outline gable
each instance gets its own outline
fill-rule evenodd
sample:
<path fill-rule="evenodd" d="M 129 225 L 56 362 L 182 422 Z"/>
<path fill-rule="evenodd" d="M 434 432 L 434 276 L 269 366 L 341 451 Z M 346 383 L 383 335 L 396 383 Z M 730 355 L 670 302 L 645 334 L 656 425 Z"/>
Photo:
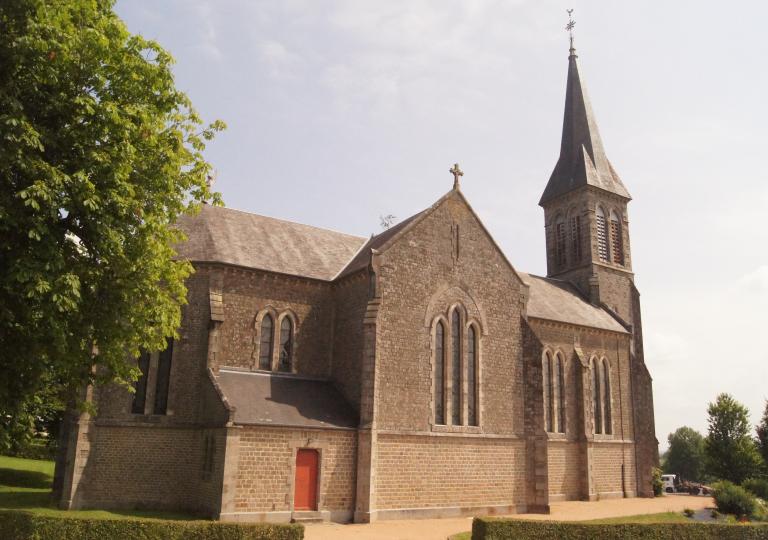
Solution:
<path fill-rule="evenodd" d="M 459 189 L 457 188 L 447 193 L 430 207 L 406 220 L 397 226 L 398 230 L 378 246 L 377 251 L 383 254 L 395 244 L 402 241 L 425 220 L 441 209 L 446 209 L 456 221 L 463 219 L 469 219 L 476 225 L 483 239 L 489 243 L 504 265 L 511 271 L 522 286 L 527 287 L 525 283 L 487 229 Z"/>

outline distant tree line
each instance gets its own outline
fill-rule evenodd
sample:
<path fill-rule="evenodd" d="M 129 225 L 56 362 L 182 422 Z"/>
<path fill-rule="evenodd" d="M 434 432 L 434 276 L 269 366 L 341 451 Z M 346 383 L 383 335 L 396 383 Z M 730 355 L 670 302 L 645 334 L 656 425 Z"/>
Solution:
<path fill-rule="evenodd" d="M 708 482 L 716 480 L 726 480 L 739 484 L 750 478 L 768 478 L 768 399 L 761 420 L 753 432 L 749 419 L 749 410 L 727 393 L 721 393 L 708 407 L 708 431 L 706 436 L 687 426 L 680 427 L 668 436 L 669 448 L 664 456 L 662 467 L 665 473 L 678 475 L 679 479 L 697 482 Z"/>

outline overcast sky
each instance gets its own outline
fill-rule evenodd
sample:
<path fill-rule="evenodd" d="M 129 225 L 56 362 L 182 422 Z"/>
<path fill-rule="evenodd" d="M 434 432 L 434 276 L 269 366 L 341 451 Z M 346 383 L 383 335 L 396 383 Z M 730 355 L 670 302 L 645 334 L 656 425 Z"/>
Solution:
<path fill-rule="evenodd" d="M 647 364 L 654 379 L 657 435 L 663 450 L 668 433 L 685 424 L 706 432 L 706 406 L 719 392 L 729 392 L 751 409 L 753 424 L 759 420 L 768 394 L 768 348 L 761 342 L 768 332 L 768 130 L 768 36 L 768 2 L 661 1 L 337 0 L 119 0 L 116 9 L 132 31 L 157 40 L 175 56 L 177 81 L 206 120 L 223 119 L 229 128 L 210 145 L 207 156 L 218 171 L 217 187 L 230 207 L 364 236 L 380 230 L 379 215 L 395 214 L 400 220 L 426 207 L 451 188 L 450 166 L 457 160 L 465 172 L 461 188 L 514 266 L 523 271 L 545 275 L 543 212 L 537 204 L 559 153 L 567 61 L 566 7 L 575 7 L 577 53 L 608 155 L 634 199 L 629 208 L 633 265 L 642 300 Z"/>

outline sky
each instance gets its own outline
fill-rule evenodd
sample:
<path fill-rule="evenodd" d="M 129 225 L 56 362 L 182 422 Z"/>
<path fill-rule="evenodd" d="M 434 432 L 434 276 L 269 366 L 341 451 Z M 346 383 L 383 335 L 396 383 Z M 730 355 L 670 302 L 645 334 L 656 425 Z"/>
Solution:
<path fill-rule="evenodd" d="M 176 57 L 175 78 L 206 121 L 223 120 L 229 126 L 205 151 L 217 172 L 216 187 L 229 207 L 363 236 L 380 231 L 380 216 L 391 214 L 401 220 L 427 207 L 452 187 L 451 165 L 458 161 L 465 173 L 461 189 L 517 270 L 545 275 L 543 210 L 536 205 L 558 157 L 568 57 L 567 8 L 574 8 L 575 40 L 580 65 L 609 159 L 634 198 L 629 207 L 632 262 L 641 296 L 647 366 L 653 376 L 657 437 L 664 450 L 668 434 L 684 424 L 706 433 L 707 404 L 725 391 L 750 408 L 752 424 L 758 422 L 768 397 L 768 348 L 761 341 L 768 331 L 768 137 L 767 2 L 543 0 L 117 0 L 116 9 L 131 31 L 156 40 Z"/>

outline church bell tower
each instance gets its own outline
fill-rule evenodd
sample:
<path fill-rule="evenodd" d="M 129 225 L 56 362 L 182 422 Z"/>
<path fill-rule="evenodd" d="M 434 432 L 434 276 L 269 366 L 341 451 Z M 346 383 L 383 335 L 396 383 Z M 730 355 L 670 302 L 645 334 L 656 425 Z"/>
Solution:
<path fill-rule="evenodd" d="M 596 122 L 579 69 L 578 58 L 571 39 L 560 155 L 539 203 L 544 208 L 547 252 L 547 276 L 573 282 L 591 302 L 609 308 L 629 325 L 633 322 L 632 289 L 634 290 L 627 209 L 631 197 L 606 155 Z"/>
<path fill-rule="evenodd" d="M 548 277 L 569 282 L 576 286 L 591 303 L 610 312 L 626 329 L 629 335 L 628 349 L 630 387 L 629 404 L 632 416 L 637 495 L 652 496 L 651 470 L 658 465 L 658 443 L 656 439 L 653 411 L 652 379 L 645 364 L 640 307 L 640 295 L 634 284 L 627 209 L 631 196 L 607 157 L 581 74 L 571 32 L 564 116 L 559 157 L 539 203 L 544 208 L 545 220 Z M 566 29 L 572 31 L 574 23 L 571 18 Z"/>

